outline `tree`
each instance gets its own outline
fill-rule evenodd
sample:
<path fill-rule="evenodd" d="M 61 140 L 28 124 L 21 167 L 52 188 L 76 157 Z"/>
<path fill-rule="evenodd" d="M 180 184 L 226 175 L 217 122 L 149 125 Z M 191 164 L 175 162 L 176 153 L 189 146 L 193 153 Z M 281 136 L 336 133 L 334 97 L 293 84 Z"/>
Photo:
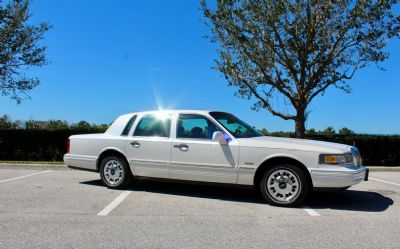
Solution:
<path fill-rule="evenodd" d="M 67 121 L 57 120 L 49 120 L 47 123 L 46 129 L 53 130 L 65 130 L 69 129 L 69 125 Z"/>
<path fill-rule="evenodd" d="M 90 124 L 86 121 L 80 121 L 80 122 L 72 126 L 72 128 L 80 130 L 90 130 L 92 128 Z"/>
<path fill-rule="evenodd" d="M 2 115 L 4 116 L 0 117 L 0 129 L 11 129 L 15 128 L 11 119 L 10 116 L 6 115 Z"/>
<path fill-rule="evenodd" d="M 29 9 L 30 4 L 30 0 L 10 0 L 4 6 L 0 2 L 0 89 L 2 96 L 7 96 L 14 100 L 19 104 L 31 89 L 37 86 L 40 82 L 38 78 L 28 76 L 24 73 L 26 69 L 36 66 L 40 67 L 47 63 L 45 56 L 46 47 L 39 45 L 39 41 L 43 39 L 45 32 L 49 30 L 50 26 L 47 22 L 34 25 L 28 22 L 31 16 Z"/>
<path fill-rule="evenodd" d="M 330 126 L 328 127 L 321 132 L 319 133 L 326 135 L 331 135 L 336 134 L 336 132 L 333 127 Z"/>
<path fill-rule="evenodd" d="M 100 124 L 98 125 L 94 124 L 93 123 L 92 128 L 98 132 L 104 132 L 108 129 L 110 125 L 106 124 Z"/>
<path fill-rule="evenodd" d="M 339 134 L 342 135 L 350 136 L 355 134 L 355 132 L 350 129 L 349 129 L 345 127 L 344 127 L 339 130 Z"/>
<path fill-rule="evenodd" d="M 25 129 L 46 129 L 48 124 L 48 122 L 46 121 L 29 120 L 28 120 L 26 121 L 25 122 L 25 126 L 24 124 Z"/>
<path fill-rule="evenodd" d="M 267 129 L 263 128 L 260 130 L 259 131 L 260 133 L 267 136 L 269 133 Z"/>
<path fill-rule="evenodd" d="M 316 135 L 317 133 L 315 129 L 313 128 L 309 128 L 311 129 L 307 129 L 306 132 L 307 135 Z"/>
<path fill-rule="evenodd" d="M 348 82 L 357 70 L 371 63 L 378 63 L 388 58 L 388 53 L 383 50 L 389 39 L 399 34 L 400 18 L 392 13 L 393 7 L 397 4 L 398 0 L 352 1 L 285 0 L 217 0 L 215 9 L 208 8 L 205 0 L 200 0 L 206 21 L 211 30 L 210 41 L 219 45 L 216 69 L 224 75 L 229 85 L 238 88 L 236 95 L 243 98 L 255 98 L 254 110 L 266 109 L 275 116 L 295 122 L 295 136 L 302 138 L 305 133 L 305 122 L 309 113 L 307 109 L 312 100 L 326 91 L 329 87 L 333 86 L 349 93 L 351 90 Z"/>
<path fill-rule="evenodd" d="M 15 120 L 12 125 L 14 129 L 23 129 L 24 127 L 24 122 L 20 120 Z"/>

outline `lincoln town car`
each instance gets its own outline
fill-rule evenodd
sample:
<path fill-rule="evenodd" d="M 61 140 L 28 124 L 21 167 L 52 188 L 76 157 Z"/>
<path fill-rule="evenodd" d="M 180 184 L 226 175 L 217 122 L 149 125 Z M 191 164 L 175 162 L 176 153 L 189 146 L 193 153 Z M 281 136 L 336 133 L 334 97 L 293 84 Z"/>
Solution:
<path fill-rule="evenodd" d="M 259 191 L 267 203 L 280 206 L 299 206 L 311 190 L 342 190 L 368 179 L 368 169 L 362 165 L 360 153 L 356 147 L 347 145 L 311 140 L 265 136 L 249 125 L 232 114 L 218 111 L 190 110 L 160 110 L 162 111 L 139 112 L 122 115 L 115 120 L 105 133 L 69 136 L 68 151 L 64 158 L 64 163 L 71 168 L 98 172 L 104 185 L 113 189 L 126 189 L 135 178 L 140 177 L 172 179 L 195 182 L 205 182 L 252 186 Z"/>

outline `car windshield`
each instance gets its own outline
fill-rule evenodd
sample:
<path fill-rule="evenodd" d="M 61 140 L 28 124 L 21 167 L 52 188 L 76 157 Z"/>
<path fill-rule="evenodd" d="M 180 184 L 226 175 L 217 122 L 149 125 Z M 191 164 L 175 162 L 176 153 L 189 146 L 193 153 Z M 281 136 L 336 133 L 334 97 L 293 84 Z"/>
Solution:
<path fill-rule="evenodd" d="M 236 138 L 243 138 L 258 137 L 263 135 L 260 133 L 255 129 L 246 123 L 231 114 L 222 112 L 210 112 L 210 115 L 216 120 L 226 129 Z"/>

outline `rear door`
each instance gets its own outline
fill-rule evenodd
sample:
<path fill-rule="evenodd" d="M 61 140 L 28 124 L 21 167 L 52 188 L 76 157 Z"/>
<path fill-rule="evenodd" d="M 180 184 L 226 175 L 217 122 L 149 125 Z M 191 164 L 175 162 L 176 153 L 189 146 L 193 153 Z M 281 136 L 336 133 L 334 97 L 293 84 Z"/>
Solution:
<path fill-rule="evenodd" d="M 155 113 L 153 114 L 144 114 L 140 117 L 132 136 L 128 137 L 126 147 L 126 151 L 130 166 L 134 175 L 140 176 L 164 178 L 169 178 L 169 167 L 171 152 L 171 125 L 172 115 L 169 113 Z"/>
<path fill-rule="evenodd" d="M 212 135 L 214 131 L 222 131 L 217 125 L 204 115 L 187 113 L 182 113 L 177 117 L 176 132 L 176 137 L 173 141 L 171 160 L 171 166 L 170 177 L 174 179 L 178 179 L 198 181 L 212 182 L 233 183 L 237 183 L 237 171 L 239 147 L 234 141 L 227 144 L 221 144 L 212 140 Z"/>

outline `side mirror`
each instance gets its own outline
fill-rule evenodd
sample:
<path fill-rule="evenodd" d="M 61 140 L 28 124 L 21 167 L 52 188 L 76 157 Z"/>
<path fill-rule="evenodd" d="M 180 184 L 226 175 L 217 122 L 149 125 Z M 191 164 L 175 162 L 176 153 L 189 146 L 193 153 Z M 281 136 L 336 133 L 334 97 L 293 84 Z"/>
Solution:
<path fill-rule="evenodd" d="M 212 140 L 220 143 L 221 144 L 227 144 L 230 139 L 226 137 L 226 135 L 222 132 L 218 131 L 216 131 L 213 133 Z"/>

